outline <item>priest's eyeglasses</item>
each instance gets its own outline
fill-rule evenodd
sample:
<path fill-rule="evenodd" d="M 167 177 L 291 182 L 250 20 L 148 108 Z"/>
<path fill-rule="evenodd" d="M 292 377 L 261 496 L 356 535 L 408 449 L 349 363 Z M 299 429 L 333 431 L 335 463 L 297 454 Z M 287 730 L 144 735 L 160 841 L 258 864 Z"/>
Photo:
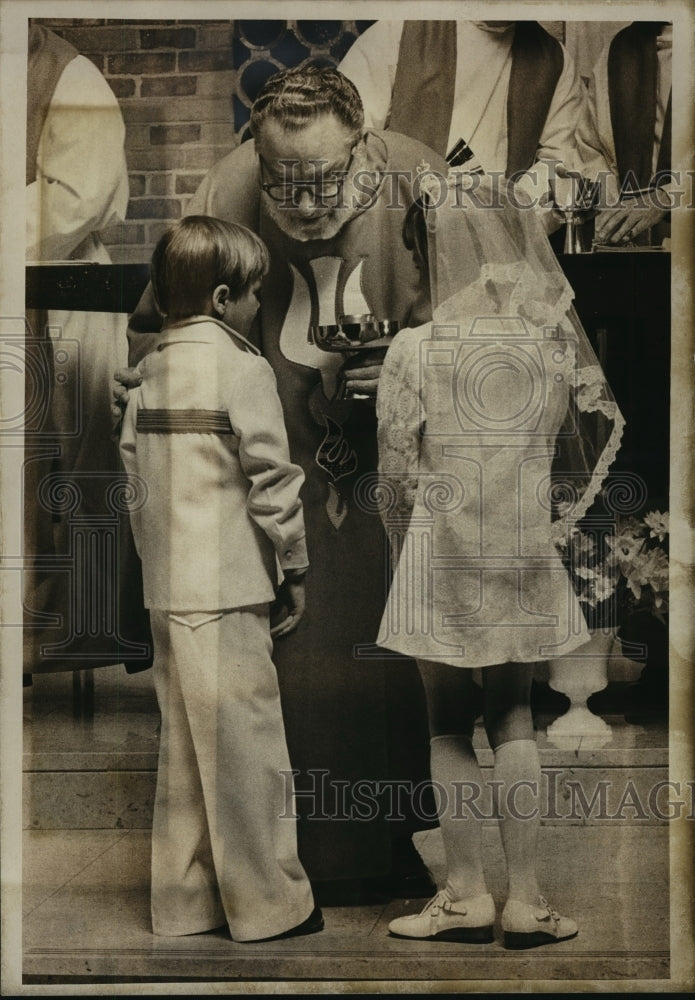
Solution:
<path fill-rule="evenodd" d="M 320 175 L 314 180 L 296 180 L 281 182 L 265 180 L 266 167 L 262 158 L 259 157 L 261 180 L 261 189 L 277 202 L 283 203 L 287 206 L 298 207 L 301 201 L 302 194 L 305 190 L 310 196 L 313 203 L 321 207 L 335 207 L 342 198 L 342 194 L 346 177 L 352 164 L 354 153 L 354 147 L 346 166 L 341 168 L 333 168 L 324 175 Z M 288 161 L 282 164 L 286 167 L 293 161 Z"/>

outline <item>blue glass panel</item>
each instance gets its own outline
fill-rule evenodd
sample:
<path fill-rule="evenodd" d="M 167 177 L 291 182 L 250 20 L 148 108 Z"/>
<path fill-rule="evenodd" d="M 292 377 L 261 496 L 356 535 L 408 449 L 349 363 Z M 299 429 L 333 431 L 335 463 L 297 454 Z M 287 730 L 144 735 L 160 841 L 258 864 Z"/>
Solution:
<path fill-rule="evenodd" d="M 336 41 L 339 37 L 343 27 L 343 21 L 297 21 L 297 27 L 302 36 L 309 44 L 313 45 L 324 46 Z"/>
<path fill-rule="evenodd" d="M 271 54 L 285 67 L 289 68 L 297 65 L 303 61 L 311 55 L 311 50 L 306 46 L 300 42 L 294 34 L 288 31 L 285 36 L 279 44 L 273 47 Z"/>
<path fill-rule="evenodd" d="M 259 91 L 269 78 L 280 71 L 277 66 L 265 60 L 258 60 L 249 63 L 242 72 L 241 79 L 241 87 L 252 103 L 254 101 Z"/>
<path fill-rule="evenodd" d="M 330 48 L 330 53 L 336 62 L 340 62 L 347 53 L 356 39 L 356 36 L 350 32 L 346 32 L 339 40 L 339 41 Z"/>
<path fill-rule="evenodd" d="M 238 22 L 242 36 L 252 45 L 259 47 L 270 48 L 278 42 L 286 29 L 287 21 L 257 20 L 248 21 L 245 20 Z"/>

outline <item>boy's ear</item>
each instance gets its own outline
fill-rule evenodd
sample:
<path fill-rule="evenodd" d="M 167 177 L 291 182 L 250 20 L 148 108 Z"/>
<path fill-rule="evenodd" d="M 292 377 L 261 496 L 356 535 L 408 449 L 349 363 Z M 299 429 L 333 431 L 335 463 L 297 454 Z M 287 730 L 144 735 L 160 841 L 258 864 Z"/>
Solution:
<path fill-rule="evenodd" d="M 224 284 L 219 284 L 214 290 L 212 294 L 212 303 L 214 311 L 219 315 L 223 315 L 230 296 L 230 290 L 228 285 Z"/>

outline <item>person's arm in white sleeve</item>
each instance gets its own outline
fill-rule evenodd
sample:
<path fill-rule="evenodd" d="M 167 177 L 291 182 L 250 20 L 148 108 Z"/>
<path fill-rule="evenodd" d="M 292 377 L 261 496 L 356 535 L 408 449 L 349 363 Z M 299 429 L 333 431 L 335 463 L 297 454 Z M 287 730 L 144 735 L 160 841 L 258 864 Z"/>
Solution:
<path fill-rule="evenodd" d="M 383 129 L 389 116 L 403 25 L 402 21 L 379 21 L 366 30 L 354 43 L 337 68 L 354 83 L 362 99 L 365 115 L 366 128 Z"/>
<path fill-rule="evenodd" d="M 564 64 L 553 95 L 537 149 L 535 162 L 526 175 L 517 182 L 520 188 L 528 194 L 543 213 L 546 231 L 551 232 L 561 224 L 563 218 L 551 208 L 552 184 L 557 163 L 561 172 L 576 170 L 577 165 L 576 132 L 577 126 L 584 112 L 586 101 L 586 90 L 573 60 L 563 45 Z"/>
<path fill-rule="evenodd" d="M 576 165 L 576 129 L 583 113 L 587 97 L 586 90 L 573 59 L 563 46 L 564 65 L 552 98 L 547 118 L 542 131 L 536 158 L 541 161 L 558 161 L 563 163 L 567 169 L 574 169 Z"/>
<path fill-rule="evenodd" d="M 133 389 L 128 407 L 124 416 L 119 439 L 119 450 L 124 469 L 132 485 L 139 478 L 137 473 L 136 446 L 137 433 L 136 428 L 137 416 L 140 400 L 139 390 Z M 139 499 L 132 505 L 129 513 L 133 539 L 137 553 L 141 558 L 143 544 L 141 516 L 142 499 L 140 495 L 140 491 L 136 486 L 131 495 Z"/>
<path fill-rule="evenodd" d="M 232 380 L 228 408 L 232 428 L 239 438 L 239 458 L 242 469 L 251 484 L 247 500 L 248 513 L 273 543 L 283 573 L 299 573 L 308 567 L 302 502 L 299 493 L 304 480 L 303 469 L 291 462 L 284 418 L 273 370 L 264 358 L 253 358 L 253 367 L 244 367 L 243 376 Z"/>
<path fill-rule="evenodd" d="M 77 56 L 66 66 L 56 87 L 42 131 L 38 150 L 36 180 L 26 188 L 26 232 L 27 258 L 33 260 L 67 260 L 90 234 L 125 218 L 129 195 L 127 170 L 124 149 L 125 128 L 117 100 L 98 69 L 85 57 Z"/>
<path fill-rule="evenodd" d="M 617 194 L 618 186 L 614 179 L 612 184 L 607 178 L 617 178 L 617 165 L 611 126 L 608 92 L 607 63 L 608 49 L 600 55 L 589 79 L 586 104 L 577 128 L 577 166 L 583 176 L 593 181 L 606 178 L 607 190 L 613 195 Z"/>
<path fill-rule="evenodd" d="M 283 577 L 277 593 L 276 603 L 287 608 L 287 616 L 271 627 L 271 635 L 276 639 L 287 635 L 296 628 L 305 611 L 306 603 L 304 577 L 309 563 L 307 553 L 302 503 L 299 492 L 304 480 L 303 470 L 291 462 L 283 412 L 278 394 L 274 372 L 264 359 L 258 358 L 250 371 L 245 371 L 243 379 L 235 379 L 229 403 L 229 413 L 232 426 L 239 439 L 239 457 L 241 466 L 251 485 L 247 499 L 247 511 L 273 543 Z"/>
<path fill-rule="evenodd" d="M 402 349 L 397 337 L 385 358 L 377 396 L 377 416 L 378 464 L 379 478 L 384 498 L 384 507 L 381 513 L 386 529 L 393 535 L 392 526 L 396 523 L 403 531 L 408 522 L 415 502 L 421 440 L 421 426 L 424 419 L 424 412 L 420 395 L 420 369 L 418 364 L 413 364 L 410 352 Z"/>

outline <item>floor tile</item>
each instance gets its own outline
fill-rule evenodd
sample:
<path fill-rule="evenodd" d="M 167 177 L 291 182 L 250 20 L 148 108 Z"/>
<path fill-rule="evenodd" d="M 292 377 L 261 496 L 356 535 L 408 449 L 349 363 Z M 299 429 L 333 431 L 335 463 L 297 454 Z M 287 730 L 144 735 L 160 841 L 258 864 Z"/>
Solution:
<path fill-rule="evenodd" d="M 660 979 L 668 974 L 669 922 L 668 826 L 630 821 L 586 824 L 564 821 L 540 828 L 539 871 L 542 887 L 552 904 L 580 924 L 578 939 L 520 955 L 503 950 L 498 919 L 495 941 L 489 945 L 457 945 L 444 942 L 410 942 L 388 936 L 388 921 L 405 912 L 419 912 L 425 900 L 395 900 L 379 906 L 325 908 L 326 930 L 320 934 L 272 944 L 239 945 L 224 930 L 185 938 L 155 938 L 151 933 L 149 909 L 150 829 L 25 830 L 24 937 L 26 974 L 40 978 L 121 977 L 240 980 L 245 979 L 504 980 L 517 985 L 537 979 Z M 93 722 L 73 718 L 70 675 L 36 678 L 36 689 L 25 704 L 25 766 L 49 781 L 54 771 L 70 772 L 78 765 L 97 774 L 105 762 L 115 768 L 118 787 L 127 792 L 126 755 L 153 778 L 156 764 L 158 715 L 149 672 L 130 677 L 120 667 L 95 670 L 95 713 Z M 560 766 L 570 777 L 589 767 L 597 779 L 608 766 L 622 783 L 641 768 L 658 778 L 668 763 L 668 738 L 664 722 L 632 727 L 615 716 L 611 744 L 599 749 L 560 750 L 551 746 L 543 730 L 552 719 L 539 719 L 538 743 L 544 767 Z M 499 911 L 505 898 L 506 872 L 498 826 L 488 822 L 483 829 L 485 872 Z M 439 885 L 447 878 L 440 830 L 415 834 L 415 842 Z M 474 741 L 486 768 L 493 760 L 483 730 L 478 725 Z"/>
<path fill-rule="evenodd" d="M 23 914 L 27 915 L 87 867 L 111 849 L 124 835 L 121 831 L 61 830 L 39 830 L 24 838 L 23 853 Z"/>
<path fill-rule="evenodd" d="M 149 916 L 149 833 L 131 830 L 114 841 L 107 831 L 81 837 L 58 830 L 50 836 L 27 831 L 28 881 L 35 891 L 63 842 L 66 855 L 79 860 L 65 869 L 68 879 L 60 889 L 44 877 L 44 889 L 52 890 L 24 919 L 27 970 L 52 969 L 70 974 L 83 967 L 120 976 L 144 968 L 188 976 L 199 974 L 240 975 L 254 968 L 255 974 L 328 978 L 342 970 L 352 979 L 361 967 L 366 978 L 399 976 L 398 970 L 415 978 L 460 976 L 464 968 L 488 978 L 541 975 L 562 978 L 574 967 L 586 970 L 589 976 L 643 974 L 663 976 L 668 963 L 667 829 L 611 826 L 603 828 L 575 827 L 541 829 L 540 852 L 543 887 L 554 905 L 581 924 L 579 938 L 519 955 L 503 950 L 499 922 L 494 943 L 485 946 L 396 939 L 388 935 L 388 921 L 403 913 L 420 911 L 424 900 L 392 901 L 384 906 L 325 908 L 325 931 L 317 935 L 270 944 L 236 944 L 222 931 L 182 938 L 156 938 L 151 934 Z M 504 900 L 505 872 L 499 832 L 492 826 L 483 830 L 486 871 L 491 890 L 500 910 Z M 440 831 L 432 830 L 415 838 L 426 862 L 440 877 L 445 876 Z"/>

